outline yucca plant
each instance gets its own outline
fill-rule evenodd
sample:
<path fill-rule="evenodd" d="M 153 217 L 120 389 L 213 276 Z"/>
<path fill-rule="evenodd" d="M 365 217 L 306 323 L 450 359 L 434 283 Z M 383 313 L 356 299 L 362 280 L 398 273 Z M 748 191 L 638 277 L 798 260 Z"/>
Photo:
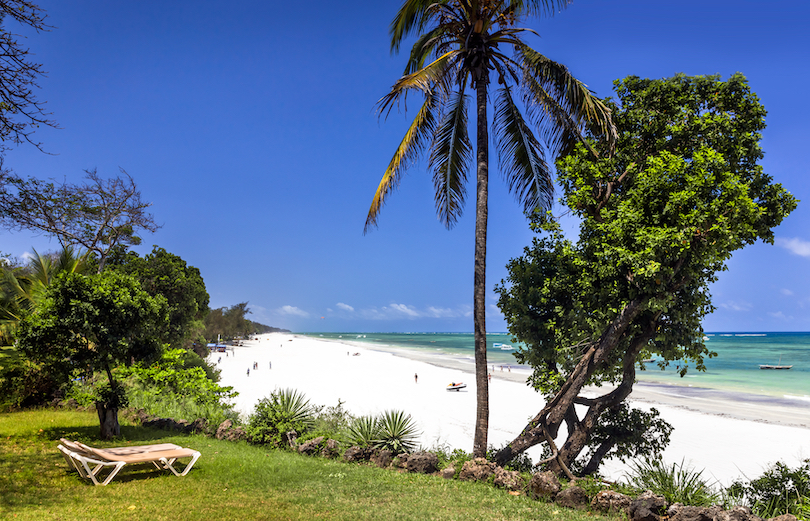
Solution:
<path fill-rule="evenodd" d="M 632 473 L 628 476 L 628 481 L 631 486 L 641 490 L 650 490 L 657 494 L 663 495 L 668 503 L 680 503 L 693 506 L 709 506 L 716 503 L 720 500 L 720 496 L 702 476 L 702 471 L 697 471 L 685 465 L 684 460 L 679 464 L 666 465 L 660 458 L 648 461 L 638 460 L 631 464 Z"/>
<path fill-rule="evenodd" d="M 249 438 L 257 443 L 272 443 L 276 445 L 282 445 L 282 434 L 294 430 L 300 436 L 312 428 L 314 420 L 312 409 L 309 402 L 302 393 L 292 389 L 274 390 L 270 397 L 260 400 L 255 407 L 254 413 L 250 418 L 247 431 Z"/>
<path fill-rule="evenodd" d="M 390 410 L 384 412 L 377 421 L 378 425 L 378 430 L 377 439 L 374 443 L 374 448 L 391 450 L 395 454 L 413 451 L 417 446 L 417 440 L 420 433 L 411 416 L 401 411 Z"/>
<path fill-rule="evenodd" d="M 350 445 L 357 446 L 364 448 L 369 448 L 373 446 L 378 438 L 379 428 L 377 418 L 370 416 L 361 416 L 353 419 L 347 430 L 346 440 Z"/>

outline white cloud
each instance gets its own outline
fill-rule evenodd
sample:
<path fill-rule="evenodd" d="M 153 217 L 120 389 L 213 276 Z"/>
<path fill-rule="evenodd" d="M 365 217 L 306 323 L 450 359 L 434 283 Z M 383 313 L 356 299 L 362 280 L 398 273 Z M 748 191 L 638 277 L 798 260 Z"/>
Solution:
<path fill-rule="evenodd" d="M 405 315 L 412 318 L 416 318 L 421 316 L 422 314 L 413 307 L 403 304 L 399 304 L 393 303 L 388 307 L 392 310 L 397 313 Z M 383 309 L 386 310 L 385 306 Z"/>
<path fill-rule="evenodd" d="M 732 311 L 750 311 L 753 307 L 751 303 L 747 302 L 743 302 L 729 301 L 730 302 L 720 303 L 718 305 L 720 308 Z"/>
<path fill-rule="evenodd" d="M 779 312 L 769 312 L 766 314 L 772 318 L 785 321 L 788 321 L 793 319 L 793 317 L 789 317 L 784 315 L 785 314 L 781 311 L 777 311 Z"/>
<path fill-rule="evenodd" d="M 780 238 L 776 238 L 775 244 L 789 250 L 790 252 L 803 257 L 810 257 L 810 242 L 804 240 L 799 238 L 792 238 L 788 239 Z"/>
<path fill-rule="evenodd" d="M 277 312 L 282 315 L 287 315 L 303 317 L 305 318 L 310 316 L 309 313 L 294 306 L 286 305 L 277 309 Z"/>
<path fill-rule="evenodd" d="M 29 262 L 35 259 L 35 257 L 33 253 L 29 252 L 24 252 L 21 256 L 24 260 Z"/>
<path fill-rule="evenodd" d="M 781 288 L 781 293 L 786 296 L 791 296 L 795 294 L 790 290 L 785 288 L 784 288 L 782 290 Z"/>
<path fill-rule="evenodd" d="M 335 305 L 339 308 L 346 311 L 353 312 L 354 312 L 355 308 L 350 305 L 340 302 L 339 302 Z"/>

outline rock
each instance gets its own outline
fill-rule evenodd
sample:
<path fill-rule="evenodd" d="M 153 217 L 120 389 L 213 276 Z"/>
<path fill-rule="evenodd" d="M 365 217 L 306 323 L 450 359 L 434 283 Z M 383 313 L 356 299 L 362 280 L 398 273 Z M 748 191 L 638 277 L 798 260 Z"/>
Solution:
<path fill-rule="evenodd" d="M 504 469 L 501 467 L 496 467 L 495 474 L 494 485 L 511 491 L 522 490 L 525 484 L 524 480 L 518 471 L 511 471 Z"/>
<path fill-rule="evenodd" d="M 661 517 L 666 511 L 667 504 L 665 499 L 662 495 L 657 495 L 648 490 L 631 502 L 628 511 L 628 516 L 631 521 L 660 521 Z"/>
<path fill-rule="evenodd" d="M 717 506 L 710 507 L 684 506 L 676 510 L 675 516 L 670 517 L 670 521 L 714 521 L 716 515 L 724 510 Z"/>
<path fill-rule="evenodd" d="M 311 455 L 320 452 L 320 446 L 324 440 L 324 436 L 320 436 L 313 439 L 303 443 L 297 447 L 297 451 L 301 454 L 307 455 Z"/>
<path fill-rule="evenodd" d="M 182 419 L 180 420 L 170 420 L 170 426 L 171 430 L 175 430 L 186 433 L 190 433 L 190 423 L 186 420 Z"/>
<path fill-rule="evenodd" d="M 371 462 L 381 468 L 387 468 L 391 463 L 393 459 L 393 452 L 386 449 L 384 449 L 374 453 L 371 457 Z"/>
<path fill-rule="evenodd" d="M 770 518 L 769 517 L 768 521 L 797 521 L 797 517 L 791 514 L 784 514 L 776 517 Z M 755 516 L 751 516 L 752 518 Z"/>
<path fill-rule="evenodd" d="M 446 468 L 441 470 L 441 477 L 445 479 L 454 479 L 455 475 L 455 468 L 453 467 L 448 467 Z"/>
<path fill-rule="evenodd" d="M 208 421 L 203 418 L 198 418 L 192 422 L 189 427 L 190 432 L 195 433 L 204 433 L 208 431 Z"/>
<path fill-rule="evenodd" d="M 578 509 L 588 505 L 589 502 L 587 494 L 581 487 L 574 485 L 566 488 L 557 494 L 554 500 L 558 505 L 569 508 L 576 508 Z"/>
<path fill-rule="evenodd" d="M 495 473 L 496 464 L 488 461 L 484 458 L 475 458 L 475 459 L 467 461 L 464 464 L 459 475 L 459 479 L 467 481 L 486 481 L 491 475 Z"/>
<path fill-rule="evenodd" d="M 715 521 L 751 521 L 761 519 L 756 516 L 753 516 L 750 508 L 743 506 L 736 506 L 729 510 L 719 512 L 715 517 Z M 790 521 L 788 520 L 781 520 L 784 521 Z"/>
<path fill-rule="evenodd" d="M 552 499 L 559 493 L 562 487 L 558 479 L 554 473 L 550 471 L 543 472 L 534 474 L 531 479 L 529 485 L 530 491 L 534 498 Z"/>
<path fill-rule="evenodd" d="M 605 513 L 616 512 L 627 512 L 631 501 L 630 497 L 615 491 L 609 490 L 603 490 L 595 495 L 590 504 L 593 510 Z"/>
<path fill-rule="evenodd" d="M 218 427 L 215 434 L 215 438 L 220 440 L 224 439 L 225 433 L 230 430 L 233 425 L 232 421 L 228 419 L 222 422 Z"/>
<path fill-rule="evenodd" d="M 358 446 L 353 446 L 346 450 L 344 454 L 344 461 L 349 462 L 355 462 L 366 461 L 369 459 L 371 452 L 369 449 L 365 449 Z"/>
<path fill-rule="evenodd" d="M 438 469 L 438 457 L 435 453 L 427 452 L 417 452 L 409 455 L 407 461 L 407 470 L 410 472 L 429 474 L 436 472 Z"/>
<path fill-rule="evenodd" d="M 407 466 L 407 462 L 409 455 L 408 453 L 400 453 L 394 458 L 393 465 L 400 468 L 406 468 Z"/>
<path fill-rule="evenodd" d="M 331 439 L 327 439 L 321 451 L 321 455 L 325 457 L 332 458 L 336 458 L 339 454 L 339 443 L 335 440 Z"/>
<path fill-rule="evenodd" d="M 297 450 L 298 443 L 297 438 L 298 433 L 294 430 L 290 430 L 282 435 L 282 439 L 286 442 L 289 448 L 293 450 Z"/>
<path fill-rule="evenodd" d="M 230 429 L 225 433 L 224 440 L 229 441 L 234 441 L 245 440 L 248 438 L 247 434 L 242 427 L 235 427 Z"/>

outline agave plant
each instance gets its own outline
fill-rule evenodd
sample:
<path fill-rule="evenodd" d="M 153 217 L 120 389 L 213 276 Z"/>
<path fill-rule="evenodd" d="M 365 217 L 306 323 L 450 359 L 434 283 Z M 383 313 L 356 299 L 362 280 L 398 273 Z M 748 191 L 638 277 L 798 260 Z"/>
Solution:
<path fill-rule="evenodd" d="M 302 393 L 292 389 L 275 390 L 269 398 L 264 398 L 256 404 L 254 413 L 251 415 L 247 430 L 249 437 L 257 443 L 273 443 L 279 446 L 282 442 L 282 435 L 290 430 L 294 430 L 300 435 L 311 429 L 314 423 L 314 417 L 312 408 L 309 402 Z"/>
<path fill-rule="evenodd" d="M 716 503 L 720 500 L 720 496 L 702 476 L 702 471 L 698 471 L 686 466 L 683 461 L 679 464 L 668 465 L 658 458 L 650 461 L 638 460 L 631 464 L 632 473 L 629 477 L 629 484 L 641 490 L 651 490 L 657 494 L 663 495 L 669 503 L 679 503 L 695 506 L 709 506 Z"/>
<path fill-rule="evenodd" d="M 384 412 L 377 421 L 379 431 L 375 442 L 374 447 L 378 449 L 386 449 L 390 450 L 395 454 L 413 451 L 417 446 L 417 440 L 420 433 L 411 416 L 401 411 L 390 410 Z"/>
<path fill-rule="evenodd" d="M 312 426 L 314 419 L 312 408 L 308 399 L 306 399 L 304 394 L 300 393 L 296 390 L 287 388 L 275 392 L 271 395 L 277 405 L 281 417 L 292 423 L 299 423 L 305 425 L 308 429 Z"/>
<path fill-rule="evenodd" d="M 379 431 L 378 419 L 372 416 L 361 416 L 354 419 L 351 423 L 346 434 L 347 442 L 351 445 L 365 448 L 373 446 L 377 442 Z"/>

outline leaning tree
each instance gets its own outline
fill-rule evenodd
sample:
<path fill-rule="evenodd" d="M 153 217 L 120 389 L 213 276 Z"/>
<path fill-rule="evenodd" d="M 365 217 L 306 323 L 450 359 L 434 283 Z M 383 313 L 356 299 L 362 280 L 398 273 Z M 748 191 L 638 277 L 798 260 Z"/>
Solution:
<path fill-rule="evenodd" d="M 773 230 L 796 206 L 796 199 L 764 172 L 758 162 L 763 156 L 759 143 L 766 112 L 740 73 L 729 78 L 676 76 L 662 81 L 629 77 L 615 83 L 616 100 L 610 103 L 619 135 L 615 156 L 595 158 L 583 145 L 557 163 L 563 203 L 581 220 L 577 243 L 566 239 L 557 225 L 539 215 L 534 226 L 547 233 L 510 264 L 508 280 L 499 287 L 500 303 L 512 334 L 528 346 L 517 357 L 534 368 L 531 382 L 548 400 L 517 437 L 495 455 L 501 465 L 533 445 L 547 442 L 550 469 L 563 474 L 573 465 L 592 471 L 612 447 L 603 427 L 606 412 L 614 416 L 633 387 L 637 361 L 656 355 L 662 368 L 675 362 L 683 376 L 690 366 L 701 371 L 705 356 L 712 356 L 704 344 L 701 320 L 712 311 L 709 288 L 734 251 L 760 240 L 773 243 Z M 610 383 L 613 389 L 588 398 L 581 393 L 584 385 Z M 559 446 L 554 441 L 564 423 L 568 434 Z M 592 462 L 575 461 L 587 446 Z M 604 153 L 604 147 L 595 141 L 593 146 Z"/>
<path fill-rule="evenodd" d="M 477 457 L 486 455 L 489 410 L 486 349 L 485 291 L 490 121 L 487 116 L 490 102 L 493 106 L 492 128 L 501 161 L 501 170 L 510 189 L 527 212 L 550 206 L 553 189 L 549 168 L 545 160 L 543 146 L 534 133 L 538 129 L 552 158 L 582 139 L 581 131 L 589 127 L 594 135 L 604 135 L 611 144 L 614 132 L 607 107 L 564 67 L 529 47 L 520 36 L 532 30 L 515 26 L 529 16 L 549 15 L 568 6 L 571 0 L 406 0 L 390 26 L 391 48 L 397 52 L 406 36 L 417 34 L 403 75 L 379 103 L 381 113 L 388 113 L 395 105 L 404 104 L 408 94 L 416 91 L 425 99 L 389 164 L 377 188 L 366 220 L 365 231 L 375 225 L 386 198 L 398 185 L 405 170 L 422 151 L 429 148 L 429 167 L 433 172 L 437 212 L 442 223 L 450 229 L 460 216 L 464 205 L 468 172 L 474 152 L 476 173 L 476 214 L 473 295 L 477 407 L 473 452 Z M 468 133 L 469 91 L 474 95 L 476 141 L 474 150 Z"/>

